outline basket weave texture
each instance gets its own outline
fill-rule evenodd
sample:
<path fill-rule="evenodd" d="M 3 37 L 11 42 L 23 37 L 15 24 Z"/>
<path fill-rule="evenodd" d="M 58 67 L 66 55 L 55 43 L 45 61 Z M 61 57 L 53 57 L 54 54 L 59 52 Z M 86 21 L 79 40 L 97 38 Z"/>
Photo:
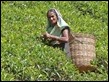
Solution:
<path fill-rule="evenodd" d="M 75 34 L 73 35 L 77 38 L 75 40 L 74 38 L 71 34 L 70 39 L 70 43 L 69 41 L 70 45 L 71 57 L 73 61 L 73 62 L 77 67 L 86 66 L 91 66 L 91 61 L 92 61 L 96 58 L 95 49 L 95 37 L 92 35 L 87 34 L 83 34 L 79 33 L 81 34 Z"/>

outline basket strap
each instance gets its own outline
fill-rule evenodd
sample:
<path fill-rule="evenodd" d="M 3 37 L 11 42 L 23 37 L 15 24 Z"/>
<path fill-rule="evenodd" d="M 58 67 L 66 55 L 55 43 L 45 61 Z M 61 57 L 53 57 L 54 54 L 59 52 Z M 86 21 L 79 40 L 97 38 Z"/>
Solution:
<path fill-rule="evenodd" d="M 82 43 L 84 43 L 75 37 L 77 36 L 75 36 L 71 31 L 69 35 L 70 39 L 69 43 L 71 43 L 75 41 Z"/>

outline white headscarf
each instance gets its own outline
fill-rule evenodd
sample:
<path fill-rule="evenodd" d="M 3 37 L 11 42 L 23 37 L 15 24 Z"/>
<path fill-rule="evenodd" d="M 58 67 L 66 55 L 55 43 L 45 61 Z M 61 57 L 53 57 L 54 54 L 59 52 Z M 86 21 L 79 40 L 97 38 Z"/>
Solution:
<path fill-rule="evenodd" d="M 60 12 L 55 9 L 54 9 L 56 13 L 58 18 L 57 23 L 59 27 L 65 26 L 69 26 L 63 19 L 61 14 L 60 13 Z"/>

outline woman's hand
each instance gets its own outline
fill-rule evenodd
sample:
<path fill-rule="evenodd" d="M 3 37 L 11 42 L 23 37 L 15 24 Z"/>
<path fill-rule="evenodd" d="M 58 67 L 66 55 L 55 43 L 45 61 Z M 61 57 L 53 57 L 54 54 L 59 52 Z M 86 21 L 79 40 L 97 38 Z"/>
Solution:
<path fill-rule="evenodd" d="M 46 32 L 45 34 L 47 38 L 50 38 L 50 34 Z"/>
<path fill-rule="evenodd" d="M 42 35 L 46 38 L 50 38 L 50 34 L 46 32 L 46 33 Z"/>

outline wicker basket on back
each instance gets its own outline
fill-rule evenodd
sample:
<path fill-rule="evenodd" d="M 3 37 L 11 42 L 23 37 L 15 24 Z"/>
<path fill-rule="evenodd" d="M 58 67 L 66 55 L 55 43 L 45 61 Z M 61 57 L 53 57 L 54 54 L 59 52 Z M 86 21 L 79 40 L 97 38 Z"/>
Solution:
<path fill-rule="evenodd" d="M 70 37 L 70 43 L 69 41 L 70 45 L 71 57 L 73 61 L 74 64 L 78 67 L 80 72 L 86 71 L 90 70 L 88 71 L 91 71 L 95 70 L 95 67 L 91 65 L 91 61 L 92 61 L 96 58 L 95 49 L 95 37 L 93 35 L 85 34 L 71 34 Z"/>

